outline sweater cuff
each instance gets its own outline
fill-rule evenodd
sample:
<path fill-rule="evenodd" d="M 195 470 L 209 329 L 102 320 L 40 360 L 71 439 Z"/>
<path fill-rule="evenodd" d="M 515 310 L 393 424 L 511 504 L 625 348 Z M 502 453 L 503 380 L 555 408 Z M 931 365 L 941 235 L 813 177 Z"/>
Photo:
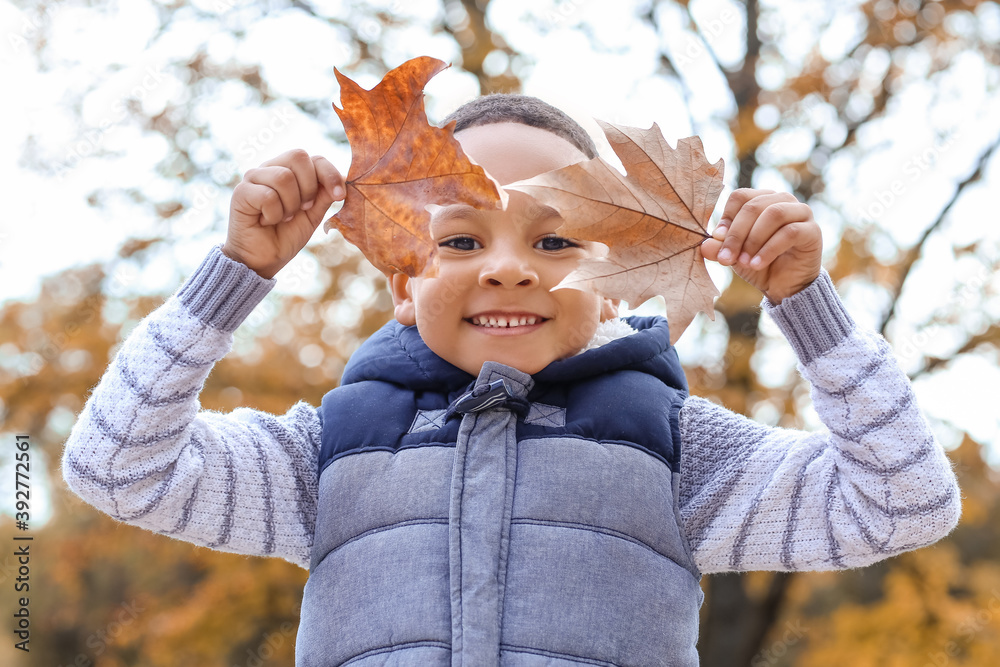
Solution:
<path fill-rule="evenodd" d="M 215 246 L 175 295 L 192 315 L 212 327 L 227 333 L 234 332 L 255 307 L 270 291 L 277 282 L 273 279 L 265 279 L 243 264 L 232 260 L 221 252 L 221 246 Z"/>
<path fill-rule="evenodd" d="M 830 350 L 844 340 L 856 326 L 852 318 L 843 305 L 827 271 L 823 269 L 818 277 L 806 288 L 775 305 L 765 297 L 762 302 L 762 309 L 769 313 L 796 353 L 801 363 L 806 364 Z"/>

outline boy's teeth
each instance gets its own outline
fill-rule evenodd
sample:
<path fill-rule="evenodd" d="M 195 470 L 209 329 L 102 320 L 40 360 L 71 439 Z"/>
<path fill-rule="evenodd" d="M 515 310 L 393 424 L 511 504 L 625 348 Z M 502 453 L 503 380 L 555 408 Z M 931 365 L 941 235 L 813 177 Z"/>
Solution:
<path fill-rule="evenodd" d="M 481 316 L 474 318 L 474 324 L 481 326 L 492 327 L 498 327 L 511 328 L 519 326 L 534 325 L 537 320 L 535 317 L 522 317 L 518 318 L 512 317 L 496 317 L 492 316 L 484 317 Z"/>

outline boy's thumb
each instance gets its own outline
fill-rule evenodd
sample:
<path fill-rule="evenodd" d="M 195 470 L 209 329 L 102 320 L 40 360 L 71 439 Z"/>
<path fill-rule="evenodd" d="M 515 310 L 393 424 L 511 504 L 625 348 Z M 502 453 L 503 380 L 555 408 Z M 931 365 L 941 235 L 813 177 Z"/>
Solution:
<path fill-rule="evenodd" d="M 710 237 L 704 240 L 700 247 L 702 255 L 705 259 L 712 261 L 717 261 L 718 253 L 723 244 L 724 241 Z"/>

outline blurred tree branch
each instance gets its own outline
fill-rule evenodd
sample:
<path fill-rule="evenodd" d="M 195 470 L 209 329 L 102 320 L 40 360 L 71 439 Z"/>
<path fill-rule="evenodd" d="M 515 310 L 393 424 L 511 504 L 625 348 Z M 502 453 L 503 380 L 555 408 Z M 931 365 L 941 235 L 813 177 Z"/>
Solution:
<path fill-rule="evenodd" d="M 463 69 L 476 75 L 479 81 L 481 94 L 498 93 L 520 93 L 520 80 L 512 71 L 509 64 L 506 70 L 498 74 L 488 74 L 484 68 L 484 63 L 488 55 L 495 50 L 499 50 L 508 56 L 508 60 L 518 54 L 509 46 L 504 38 L 489 27 L 486 16 L 491 0 L 445 0 L 444 5 L 456 15 L 459 9 L 464 10 L 465 20 L 457 21 L 444 20 L 443 29 L 451 34 L 461 48 Z"/>
<path fill-rule="evenodd" d="M 975 167 L 967 177 L 958 183 L 952 195 L 934 220 L 924 231 L 916 243 L 908 249 L 899 263 L 897 271 L 898 276 L 892 288 L 892 298 L 889 307 L 881 320 L 878 331 L 885 336 L 887 326 L 895 314 L 898 302 L 908 277 L 916 261 L 921 257 L 924 247 L 928 240 L 945 222 L 950 211 L 966 189 L 971 185 L 980 181 L 986 166 L 1000 144 L 1000 136 L 983 151 L 977 160 Z"/>

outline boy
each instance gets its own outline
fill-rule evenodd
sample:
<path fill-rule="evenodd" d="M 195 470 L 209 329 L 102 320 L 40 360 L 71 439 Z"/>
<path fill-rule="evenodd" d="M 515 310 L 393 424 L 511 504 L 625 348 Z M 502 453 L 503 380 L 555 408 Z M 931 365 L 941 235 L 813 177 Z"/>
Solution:
<path fill-rule="evenodd" d="M 334 200 L 344 197 L 343 177 L 326 159 L 291 151 L 249 172 L 234 192 L 228 238 L 167 303 L 136 328 L 90 398 L 68 442 L 63 461 L 64 476 L 76 492 L 118 519 L 221 550 L 279 556 L 309 568 L 296 647 L 297 665 L 492 665 L 695 665 L 701 572 L 830 569 L 861 566 L 939 540 L 955 526 L 961 507 L 955 479 L 884 339 L 857 329 L 820 266 L 821 237 L 808 207 L 783 194 L 739 189 L 727 200 L 717 233 L 702 246 L 705 257 L 732 267 L 767 296 L 763 302 L 797 352 L 828 433 L 804 433 L 767 427 L 691 396 L 662 318 L 617 319 L 617 303 L 586 290 L 549 290 L 594 248 L 556 235 L 560 215 L 515 191 L 505 211 L 451 206 L 435 213 L 431 232 L 441 247 L 436 277 L 390 276 L 396 317 L 361 347 L 319 409 L 300 403 L 280 418 L 241 408 L 229 415 L 198 411 L 197 395 L 214 362 L 228 352 L 232 332 L 273 285 L 272 277 L 302 248 Z M 491 95 L 456 111 L 456 136 L 467 154 L 504 185 L 596 155 L 592 142 L 568 116 L 532 98 Z"/>

